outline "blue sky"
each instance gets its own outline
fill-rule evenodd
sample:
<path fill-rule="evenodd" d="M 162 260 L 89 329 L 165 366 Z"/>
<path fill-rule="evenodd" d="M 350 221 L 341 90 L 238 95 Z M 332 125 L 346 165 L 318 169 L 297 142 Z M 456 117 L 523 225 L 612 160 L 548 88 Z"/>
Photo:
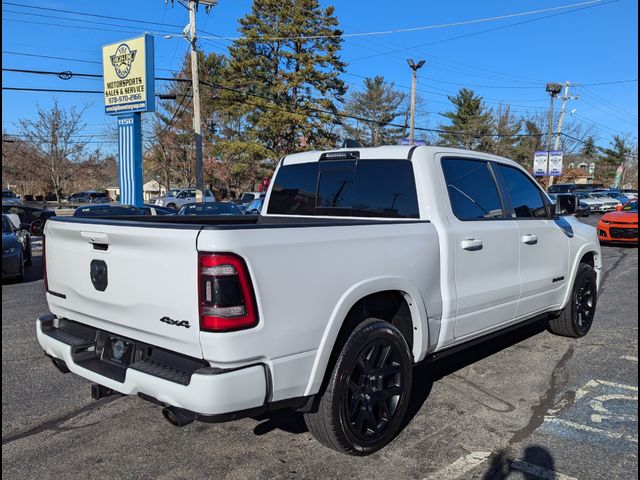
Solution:
<path fill-rule="evenodd" d="M 346 38 L 343 45 L 342 58 L 349 63 L 344 78 L 350 89 L 359 89 L 364 77 L 380 74 L 404 89 L 411 84 L 406 58 L 425 59 L 427 64 L 419 72 L 419 93 L 423 99 L 418 127 L 436 128 L 444 120 L 437 114 L 450 108 L 447 97 L 465 85 L 483 96 L 490 107 L 509 102 L 515 112 L 546 112 L 549 101 L 543 85 L 548 81 L 580 83 L 570 91 L 581 98 L 568 103 L 568 109 L 576 111 L 568 121 L 582 122 L 591 128 L 601 145 L 607 145 L 613 133 L 628 133 L 637 138 L 638 90 L 638 6 L 635 0 L 608 0 L 597 3 L 548 12 L 481 23 L 390 34 Z M 178 68 L 189 44 L 179 35 L 188 18 L 188 12 L 178 3 L 166 5 L 163 0 L 58 1 L 8 0 L 2 3 L 2 68 L 101 73 L 101 46 L 148 31 L 179 34 L 170 40 L 156 35 L 156 75 L 165 76 Z M 393 30 L 452 23 L 582 3 L 586 0 L 445 1 L 399 0 L 393 2 L 374 0 L 344 0 L 337 2 L 321 0 L 323 6 L 334 4 L 341 28 L 347 33 Z M 113 152 L 113 145 L 104 137 L 105 129 L 116 120 L 105 115 L 101 95 L 2 91 L 2 127 L 6 132 L 15 133 L 17 119 L 34 117 L 37 105 L 50 106 L 55 95 L 63 107 L 91 103 L 86 113 L 87 132 L 96 145 Z M 219 0 L 219 4 L 207 14 L 202 7 L 196 16 L 199 30 L 224 37 L 236 37 L 238 20 L 250 10 L 252 0 Z M 102 80 L 75 78 L 66 81 L 50 76 L 3 72 L 2 87 L 21 87 L 102 90 Z M 26 7 L 30 6 L 111 16 L 156 23 L 129 22 Z M 198 45 L 205 51 L 225 52 L 229 41 L 203 40 Z M 591 84 L 629 80 L 637 81 L 600 85 Z"/>

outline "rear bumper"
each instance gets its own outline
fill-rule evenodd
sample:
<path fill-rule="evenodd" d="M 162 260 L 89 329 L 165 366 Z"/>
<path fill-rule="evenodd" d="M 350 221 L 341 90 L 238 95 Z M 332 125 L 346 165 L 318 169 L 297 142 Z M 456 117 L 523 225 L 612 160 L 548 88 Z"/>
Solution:
<path fill-rule="evenodd" d="M 153 374 L 153 368 L 145 371 L 130 367 L 125 368 L 123 382 L 79 364 L 88 362 L 79 360 L 79 348 L 72 336 L 67 339 L 63 332 L 55 326 L 55 316 L 48 315 L 38 319 L 36 327 L 38 342 L 47 355 L 64 361 L 71 372 L 125 395 L 136 395 L 140 394 L 152 397 L 159 402 L 184 409 L 202 415 L 219 415 L 262 407 L 265 403 L 267 392 L 267 380 L 264 365 L 255 365 L 233 370 L 221 370 L 208 367 L 200 368 L 190 373 L 187 385 L 163 377 L 171 378 L 164 371 L 162 375 Z M 91 349 L 84 348 L 84 358 L 91 354 Z M 97 359 L 93 364 L 101 362 Z"/>

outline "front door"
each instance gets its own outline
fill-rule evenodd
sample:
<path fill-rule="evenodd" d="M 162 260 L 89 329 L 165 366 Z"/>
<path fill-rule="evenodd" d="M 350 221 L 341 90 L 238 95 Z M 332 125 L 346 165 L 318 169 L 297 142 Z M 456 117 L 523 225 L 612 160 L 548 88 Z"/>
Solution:
<path fill-rule="evenodd" d="M 513 320 L 520 294 L 518 227 L 515 222 L 505 217 L 505 209 L 497 187 L 496 179 L 488 162 L 481 160 L 445 157 L 441 160 L 450 203 L 449 221 L 451 228 L 450 240 L 455 260 L 454 273 L 457 303 L 456 310 L 455 337 L 459 338 L 482 331 Z"/>
<path fill-rule="evenodd" d="M 548 214 L 544 195 L 535 181 L 518 168 L 500 164 L 495 166 L 507 191 L 512 209 L 512 216 L 516 221 L 518 229 L 520 260 L 520 274 L 522 281 L 522 291 L 516 314 L 517 319 L 559 307 L 564 295 L 569 275 L 569 235 Z"/>

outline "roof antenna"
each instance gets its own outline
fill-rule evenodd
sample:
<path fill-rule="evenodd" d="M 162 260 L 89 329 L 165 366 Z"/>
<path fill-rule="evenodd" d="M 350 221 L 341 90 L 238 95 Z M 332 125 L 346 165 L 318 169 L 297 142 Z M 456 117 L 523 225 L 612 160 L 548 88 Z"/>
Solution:
<path fill-rule="evenodd" d="M 340 148 L 362 148 L 362 147 L 356 140 L 352 139 L 344 139 L 342 144 Z"/>

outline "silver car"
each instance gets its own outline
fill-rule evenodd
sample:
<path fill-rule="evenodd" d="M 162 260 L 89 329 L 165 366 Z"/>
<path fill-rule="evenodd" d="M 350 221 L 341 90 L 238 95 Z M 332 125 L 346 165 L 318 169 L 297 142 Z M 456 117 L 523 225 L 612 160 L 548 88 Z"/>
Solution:
<path fill-rule="evenodd" d="M 171 189 L 166 194 L 155 201 L 156 206 L 178 209 L 183 205 L 195 202 L 196 194 L 196 188 L 183 188 L 181 189 Z M 212 192 L 209 189 L 205 190 L 204 202 L 215 202 L 215 198 Z"/>

